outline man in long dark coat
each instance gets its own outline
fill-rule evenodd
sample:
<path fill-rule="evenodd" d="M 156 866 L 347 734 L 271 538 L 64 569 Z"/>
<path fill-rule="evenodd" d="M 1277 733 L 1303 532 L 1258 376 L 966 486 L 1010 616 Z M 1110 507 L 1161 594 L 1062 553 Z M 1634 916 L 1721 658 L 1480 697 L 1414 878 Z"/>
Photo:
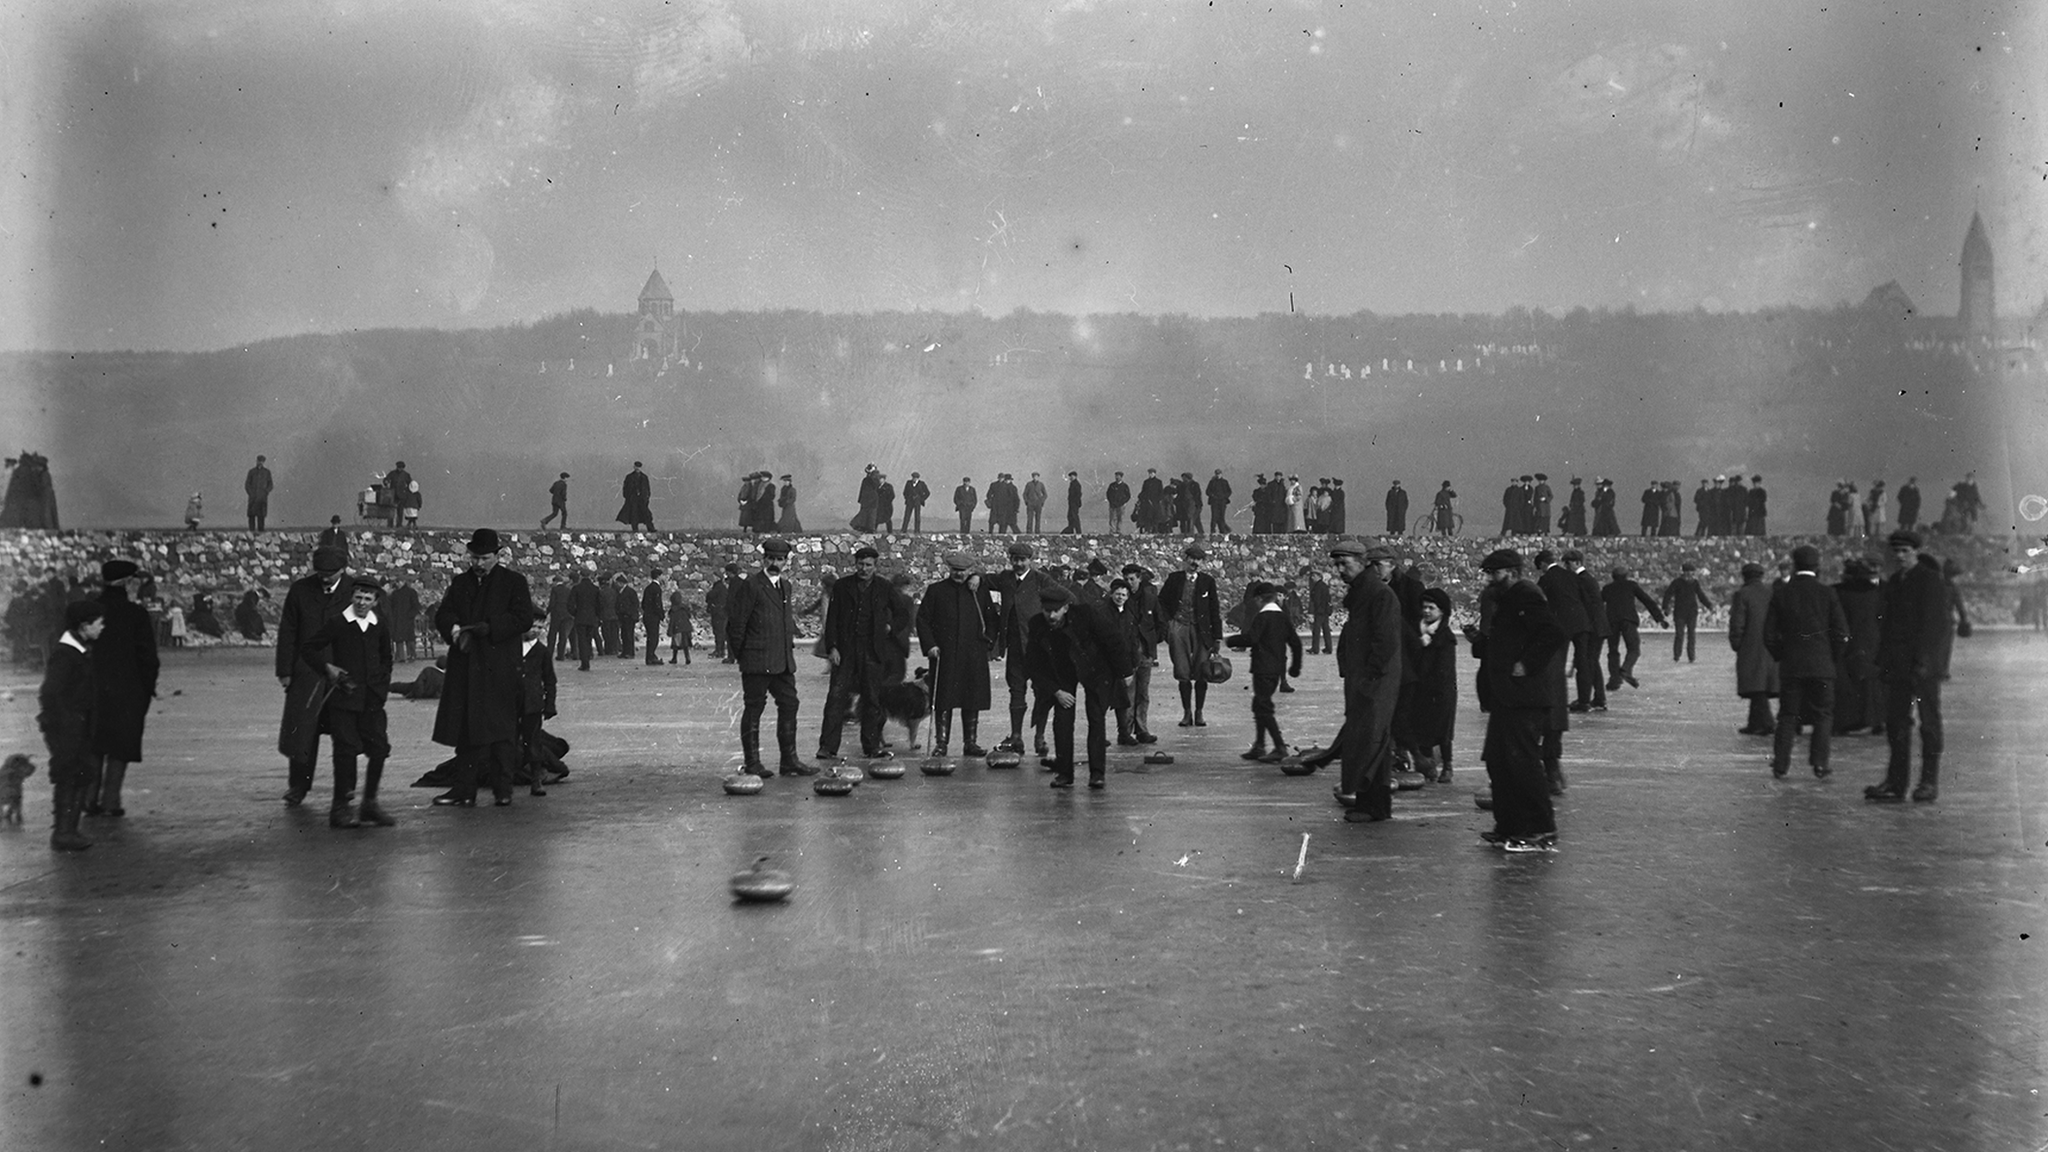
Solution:
<path fill-rule="evenodd" d="M 1062 534 L 1078 535 L 1082 533 L 1081 512 L 1083 501 L 1083 490 L 1076 471 L 1070 471 L 1067 475 L 1068 484 L 1067 499 L 1067 522 Z"/>
<path fill-rule="evenodd" d="M 285 694 L 277 748 L 288 760 L 288 789 L 282 799 L 287 806 L 297 807 L 313 787 L 319 737 L 319 710 L 315 702 L 325 681 L 324 669 L 306 660 L 301 651 L 303 644 L 321 630 L 329 618 L 339 615 L 350 602 L 351 593 L 347 576 L 347 552 L 331 546 L 314 549 L 312 572 L 291 584 L 281 609 L 274 652 L 275 673 Z"/>
<path fill-rule="evenodd" d="M 1385 505 L 1387 529 L 1388 534 L 1397 536 L 1405 533 L 1409 503 L 1408 494 L 1397 478 L 1392 483 L 1385 497 Z"/>
<path fill-rule="evenodd" d="M 1402 678 L 1402 613 L 1399 598 L 1385 581 L 1397 565 L 1393 551 L 1381 544 L 1369 547 L 1348 538 L 1331 546 L 1330 555 L 1347 587 L 1344 602 L 1348 617 L 1337 639 L 1337 666 L 1344 685 L 1344 722 L 1336 751 L 1342 761 L 1339 796 L 1347 798 L 1346 822 L 1378 822 L 1391 816 L 1392 723 Z"/>
<path fill-rule="evenodd" d="M 604 614 L 604 597 L 602 591 L 592 580 L 588 570 L 579 572 L 577 581 L 569 593 L 568 610 L 573 621 L 571 639 L 581 671 L 589 672 L 591 658 L 598 645 Z M 716 613 L 713 619 L 722 619 L 722 613 Z M 720 582 L 714 582 L 714 591 L 721 586 Z M 717 631 L 722 637 L 722 625 Z"/>
<path fill-rule="evenodd" d="M 955 489 L 953 501 L 959 524 L 959 532 L 964 536 L 972 531 L 972 517 L 979 503 L 979 496 L 969 477 L 963 475 L 962 482 Z"/>
<path fill-rule="evenodd" d="M 1556 845 L 1556 826 L 1544 761 L 1544 740 L 1555 700 L 1545 670 L 1560 660 L 1567 639 L 1538 586 L 1522 578 L 1522 557 L 1512 549 L 1500 549 L 1486 557 L 1481 566 L 1488 578 L 1492 604 L 1482 631 L 1468 625 L 1466 635 L 1480 666 L 1478 681 L 1479 703 L 1488 720 L 1483 753 L 1490 781 L 1495 828 L 1481 837 L 1512 852 L 1542 851 Z"/>
<path fill-rule="evenodd" d="M 1169 656 L 1183 706 L 1182 727 L 1206 727 L 1203 711 L 1209 682 L 1205 658 L 1216 652 L 1223 639 L 1220 599 L 1214 577 L 1200 570 L 1207 552 L 1200 544 L 1190 544 L 1183 549 L 1183 568 L 1167 576 L 1158 594 L 1159 615 L 1166 621 Z"/>
<path fill-rule="evenodd" d="M 264 530 L 267 514 L 269 496 L 274 489 L 274 481 L 271 471 L 267 468 L 266 457 L 259 455 L 255 464 L 245 476 L 246 513 L 249 530 L 255 532 Z"/>
<path fill-rule="evenodd" d="M 1230 504 L 1233 494 L 1232 487 L 1223 474 L 1222 469 L 1216 469 L 1206 486 L 1205 494 L 1210 512 L 1209 532 L 1213 535 L 1227 535 L 1233 533 L 1227 518 Z"/>
<path fill-rule="evenodd" d="M 728 650 L 736 654 L 742 679 L 743 706 L 740 729 L 745 771 L 764 778 L 772 774 L 761 758 L 760 721 L 771 694 L 777 705 L 776 735 L 780 754 L 780 775 L 816 775 L 817 768 L 797 758 L 797 725 L 799 701 L 796 686 L 794 649 L 796 630 L 790 582 L 783 569 L 793 549 L 787 541 L 772 537 L 762 543 L 763 566 L 734 587 L 728 611 Z"/>
<path fill-rule="evenodd" d="M 1023 752 L 1022 732 L 1027 706 L 1027 692 L 1030 683 L 1026 649 L 1029 621 L 1042 612 L 1040 597 L 1055 582 L 1035 565 L 1035 551 L 1021 541 L 1008 548 L 1011 571 L 983 577 L 980 587 L 997 602 L 993 654 L 1006 660 L 1006 680 L 1009 691 L 1010 734 L 1000 747 Z M 1043 743 L 1042 732 L 1036 742 Z"/>
<path fill-rule="evenodd" d="M 547 627 L 545 639 L 553 659 L 560 660 L 568 658 L 572 645 L 573 613 L 570 605 L 572 585 L 566 574 L 556 573 L 551 577 L 547 605 Z M 391 594 L 392 607 L 395 612 L 397 592 Z"/>
<path fill-rule="evenodd" d="M 452 581 L 435 614 L 435 627 L 447 645 L 447 669 L 432 736 L 434 742 L 456 748 L 455 786 L 432 801 L 437 805 L 474 806 L 480 781 L 489 786 L 498 807 L 511 804 L 513 776 L 519 761 L 518 718 L 522 694 L 522 638 L 537 617 L 526 578 L 500 564 L 500 541 L 493 529 L 477 529 L 467 546 L 473 566 Z"/>
<path fill-rule="evenodd" d="M 1112 482 L 1107 486 L 1105 497 L 1111 516 L 1111 528 L 1113 534 L 1121 534 L 1125 519 L 1125 508 L 1132 496 L 1130 485 L 1125 481 L 1123 472 L 1119 471 L 1114 474 Z"/>
<path fill-rule="evenodd" d="M 1747 505 L 1745 524 L 1748 535 L 1763 536 L 1768 534 L 1768 498 L 1761 475 L 1753 475 L 1746 499 Z"/>
<path fill-rule="evenodd" d="M 1156 469 L 1148 468 L 1146 479 L 1141 483 L 1138 495 L 1135 522 L 1141 532 L 1159 532 L 1166 517 L 1164 510 L 1165 500 L 1165 486 L 1158 476 Z"/>
<path fill-rule="evenodd" d="M 417 623 L 421 605 L 419 593 L 409 578 L 401 577 L 397 586 L 388 593 L 385 606 L 388 613 L 395 658 L 409 661 L 417 658 Z"/>
<path fill-rule="evenodd" d="M 1793 577 L 1773 587 L 1764 622 L 1766 648 L 1778 664 L 1781 695 L 1771 765 L 1774 777 L 1787 776 L 1792 750 L 1802 720 L 1813 724 L 1808 762 L 1816 778 L 1828 777 L 1835 696 L 1833 677 L 1848 638 L 1846 616 L 1833 589 L 1818 579 L 1819 551 L 1811 545 L 1801 545 L 1791 550 Z"/>
<path fill-rule="evenodd" d="M 1343 535 L 1347 530 L 1346 492 L 1342 478 L 1332 478 L 1329 493 L 1329 505 L 1325 513 L 1323 530 L 1325 534 Z"/>
<path fill-rule="evenodd" d="M 629 531 L 654 530 L 651 508 L 651 480 L 643 470 L 643 462 L 635 460 L 632 471 L 622 480 L 622 506 L 616 517 L 617 522 L 625 524 Z"/>
<path fill-rule="evenodd" d="M 1882 585 L 1882 621 L 1875 662 L 1885 695 L 1885 728 L 1890 750 L 1885 781 L 1865 789 L 1867 799 L 1882 801 L 1903 800 L 1911 772 L 1912 732 L 1916 710 L 1921 730 L 1921 781 L 1911 794 L 1916 802 L 1936 801 L 1944 739 L 1940 700 L 1942 682 L 1947 678 L 1954 636 L 1948 589 L 1938 561 L 1921 551 L 1921 537 L 1902 528 L 1887 538 L 1896 568 Z"/>
<path fill-rule="evenodd" d="M 1842 564 L 1842 581 L 1834 586 L 1845 617 L 1849 637 L 1837 663 L 1834 688 L 1836 693 L 1835 735 L 1846 735 L 1868 730 L 1881 734 L 1884 724 L 1884 694 L 1877 676 L 1876 653 L 1881 631 L 1881 591 L 1873 567 L 1860 557 L 1847 558 Z"/>
<path fill-rule="evenodd" d="M 932 755 L 944 757 L 950 742 L 953 711 L 959 711 L 963 756 L 971 758 L 987 755 L 978 742 L 978 715 L 992 705 L 989 659 L 996 612 L 986 592 L 970 586 L 976 563 L 972 556 L 958 551 L 947 554 L 948 577 L 929 586 L 916 612 L 917 640 L 932 670 L 930 685 L 934 715 Z"/>
<path fill-rule="evenodd" d="M 645 640 L 644 664 L 658 667 L 661 663 L 658 652 L 659 646 L 658 640 L 662 633 L 662 625 L 665 618 L 665 593 L 660 582 L 661 570 L 655 569 L 650 572 L 650 579 L 641 592 L 639 600 L 639 609 Z"/>
<path fill-rule="evenodd" d="M 705 606 L 713 634 L 713 657 L 725 663 L 736 663 L 736 655 L 728 645 L 727 618 L 731 590 L 740 580 L 740 566 L 734 562 L 728 562 L 724 567 L 724 577 L 712 581 L 705 594 Z"/>
<path fill-rule="evenodd" d="M 916 533 L 922 532 L 922 509 L 930 498 L 931 492 L 929 485 L 922 478 L 919 472 L 913 471 L 903 490 L 903 526 L 905 531 Z"/>
<path fill-rule="evenodd" d="M 882 744 L 886 717 L 878 695 L 885 687 L 903 682 L 909 652 L 912 611 L 909 600 L 878 575 L 879 553 L 873 546 L 863 546 L 854 553 L 854 573 L 834 581 L 819 650 L 831 666 L 831 681 L 821 723 L 817 760 L 823 762 L 838 761 L 843 729 L 857 702 L 862 756 L 869 759 L 889 759 L 892 755 Z"/>
<path fill-rule="evenodd" d="M 146 579 L 132 561 L 114 560 L 101 565 L 103 589 L 98 598 L 104 612 L 102 634 L 91 646 L 96 696 L 92 721 L 91 752 L 100 758 L 100 770 L 88 786 L 84 800 L 85 815 L 124 816 L 121 791 L 128 765 L 141 759 L 141 745 L 147 711 L 155 693 L 160 666 L 153 619 L 132 597 Z"/>

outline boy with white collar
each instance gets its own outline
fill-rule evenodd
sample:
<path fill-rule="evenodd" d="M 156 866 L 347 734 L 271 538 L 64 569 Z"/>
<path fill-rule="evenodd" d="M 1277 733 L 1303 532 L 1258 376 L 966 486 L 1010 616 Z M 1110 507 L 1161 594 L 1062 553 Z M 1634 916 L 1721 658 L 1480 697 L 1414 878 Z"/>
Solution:
<path fill-rule="evenodd" d="M 329 821 L 331 829 L 357 828 L 364 823 L 389 827 L 397 822 L 377 804 L 376 793 L 390 748 L 385 703 L 390 685 L 393 662 L 393 646 L 388 625 L 377 609 L 382 590 L 378 582 L 362 576 L 352 582 L 350 604 L 338 615 L 330 618 L 300 649 L 305 661 L 325 672 L 327 697 L 322 710 L 322 726 L 332 734 L 334 795 Z M 360 809 L 350 809 L 356 781 L 357 756 L 367 756 Z"/>
<path fill-rule="evenodd" d="M 534 742 L 540 734 L 543 721 L 556 715 L 557 680 L 551 648 L 542 638 L 548 614 L 542 609 L 522 639 L 521 676 L 521 696 L 517 727 L 523 769 L 530 773 L 530 796 L 545 796 L 548 768 L 534 756 Z M 649 630 L 649 652 L 653 652 L 654 632 Z"/>

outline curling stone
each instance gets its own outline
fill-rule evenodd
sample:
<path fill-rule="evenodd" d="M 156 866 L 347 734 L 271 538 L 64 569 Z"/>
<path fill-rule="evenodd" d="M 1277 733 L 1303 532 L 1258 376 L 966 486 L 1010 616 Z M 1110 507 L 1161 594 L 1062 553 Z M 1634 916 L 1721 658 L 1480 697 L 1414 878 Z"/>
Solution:
<path fill-rule="evenodd" d="M 1316 767 L 1306 762 L 1304 758 L 1298 755 L 1294 755 L 1285 758 L 1280 762 L 1279 767 L 1282 774 L 1289 776 L 1307 776 L 1316 771 Z"/>
<path fill-rule="evenodd" d="M 754 795 L 764 790 L 766 781 L 761 777 L 748 773 L 737 773 L 723 778 L 722 784 L 725 792 L 730 795 Z"/>
<path fill-rule="evenodd" d="M 879 761 L 868 769 L 868 775 L 873 778 L 880 779 L 899 779 L 906 775 L 905 766 L 899 761 Z"/>
<path fill-rule="evenodd" d="M 1427 784 L 1427 779 L 1423 774 L 1413 771 L 1401 771 L 1393 773 L 1393 783 L 1397 791 L 1414 791 L 1422 789 Z"/>
<path fill-rule="evenodd" d="M 845 779 L 856 785 L 863 783 L 869 773 L 859 766 L 850 763 L 839 766 L 836 773 L 840 778 Z"/>
<path fill-rule="evenodd" d="M 922 774 L 926 776 L 939 777 L 950 776 L 955 773 L 956 766 L 954 762 L 946 758 L 934 756 L 926 758 L 920 762 L 919 767 Z"/>
<path fill-rule="evenodd" d="M 770 857 L 761 856 L 751 868 L 731 876 L 730 888 L 736 898 L 744 902 L 763 903 L 783 900 L 793 892 L 795 885 L 786 872 L 765 867 Z"/>
<path fill-rule="evenodd" d="M 1480 789 L 1474 793 L 1474 800 L 1476 808 L 1483 811 L 1491 811 L 1493 807 L 1493 797 L 1490 789 Z"/>
<path fill-rule="evenodd" d="M 841 774 L 839 769 L 833 769 L 822 773 L 813 780 L 813 788 L 815 793 L 822 796 L 847 796 L 853 791 L 855 784 L 853 780 Z"/>
<path fill-rule="evenodd" d="M 1170 753 L 1159 751 L 1154 751 L 1146 754 L 1143 758 L 1143 763 L 1147 765 L 1170 765 L 1175 763 L 1175 757 Z"/>
<path fill-rule="evenodd" d="M 1021 766 L 1022 760 L 1022 753 L 1016 750 L 1000 747 L 989 752 L 986 758 L 987 766 L 991 769 L 1015 769 Z"/>

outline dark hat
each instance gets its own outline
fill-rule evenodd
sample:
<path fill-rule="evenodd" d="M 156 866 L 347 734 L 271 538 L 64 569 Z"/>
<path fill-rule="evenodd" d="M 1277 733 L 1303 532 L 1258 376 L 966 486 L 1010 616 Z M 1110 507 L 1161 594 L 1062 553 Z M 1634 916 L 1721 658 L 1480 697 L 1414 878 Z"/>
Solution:
<path fill-rule="evenodd" d="M 1761 578 L 1766 571 L 1762 565 L 1752 561 L 1743 563 L 1740 570 L 1741 576 L 1745 581 L 1749 581 Z"/>
<path fill-rule="evenodd" d="M 1422 598 L 1425 602 L 1437 604 L 1444 617 L 1449 617 L 1452 610 L 1449 594 L 1444 589 L 1437 587 L 1433 587 L 1423 590 Z"/>
<path fill-rule="evenodd" d="M 1868 577 L 1876 570 L 1869 561 L 1861 557 L 1848 557 L 1843 562 L 1843 572 L 1845 576 L 1858 577 Z"/>
<path fill-rule="evenodd" d="M 1791 560 L 1795 569 L 1806 571 L 1817 571 L 1820 561 L 1819 549 L 1807 543 L 1794 548 L 1791 553 Z"/>
<path fill-rule="evenodd" d="M 257 458 L 259 464 L 267 462 L 267 458 L 265 455 L 259 454 Z"/>
<path fill-rule="evenodd" d="M 1546 548 L 1538 551 L 1533 558 L 1533 562 L 1537 568 L 1546 568 L 1557 559 L 1555 554 L 1550 550 Z"/>
<path fill-rule="evenodd" d="M 338 572 L 347 566 L 348 555 L 345 550 L 330 545 L 316 548 L 312 558 L 312 564 L 315 571 L 327 573 Z"/>
<path fill-rule="evenodd" d="M 1629 575 L 1629 570 L 1624 567 L 1615 567 L 1611 570 L 1611 574 L 1614 579 L 1626 579 Z"/>
<path fill-rule="evenodd" d="M 1074 598 L 1072 593 L 1060 585 L 1052 584 L 1042 589 L 1039 594 L 1039 600 L 1042 607 L 1049 611 L 1058 607 L 1072 602 Z"/>
<path fill-rule="evenodd" d="M 1182 550 L 1184 558 L 1206 559 L 1206 550 L 1201 544 L 1191 543 Z"/>
<path fill-rule="evenodd" d="M 1499 570 L 1518 569 L 1523 568 L 1523 559 L 1520 553 L 1514 549 L 1502 548 L 1492 552 L 1483 559 L 1480 566 L 1482 570 L 1490 572 Z"/>
<path fill-rule="evenodd" d="M 643 467 L 643 463 L 637 460 L 633 462 L 633 467 L 637 469 Z"/>
<path fill-rule="evenodd" d="M 1007 551 L 1008 556 L 1012 559 L 1023 559 L 1028 560 L 1034 558 L 1035 552 L 1031 546 L 1022 542 L 1009 544 Z"/>
<path fill-rule="evenodd" d="M 402 469 L 407 467 L 405 462 L 402 459 L 396 462 L 395 468 Z"/>
<path fill-rule="evenodd" d="M 920 472 L 914 470 L 911 474 L 911 478 L 914 479 L 920 478 L 921 474 Z"/>
<path fill-rule="evenodd" d="M 1688 572 L 1696 570 L 1698 567 L 1697 563 L 1692 561 L 1682 562 L 1681 569 Z"/>
<path fill-rule="evenodd" d="M 787 540 L 779 538 L 770 538 L 762 542 L 761 548 L 764 555 L 771 557 L 783 557 L 788 555 L 793 551 L 793 547 Z"/>
<path fill-rule="evenodd" d="M 658 577 L 662 574 L 662 570 L 658 568 L 652 568 L 650 571 L 650 577 Z"/>
<path fill-rule="evenodd" d="M 977 566 L 977 561 L 975 557 L 965 551 L 953 551 L 946 554 L 944 559 L 949 568 L 960 570 L 971 570 Z"/>
<path fill-rule="evenodd" d="M 783 481 L 792 481 L 792 474 L 781 474 L 778 478 Z"/>
<path fill-rule="evenodd" d="M 1129 592 L 1131 588 L 1131 584 L 1122 578 L 1112 579 L 1107 589 L 1112 592 L 1121 589 Z"/>
<path fill-rule="evenodd" d="M 1580 486 L 1583 482 L 1582 478 L 1576 476 L 1571 478 L 1570 483 L 1574 486 Z"/>
<path fill-rule="evenodd" d="M 351 581 L 351 589 L 368 589 L 381 595 L 384 590 L 381 584 L 376 580 L 367 576 L 359 576 Z"/>
<path fill-rule="evenodd" d="M 1247 587 L 1247 597 L 1254 599 L 1261 598 L 1278 593 L 1281 587 L 1267 580 L 1255 580 Z"/>
<path fill-rule="evenodd" d="M 330 524 L 338 525 L 341 521 L 341 517 L 337 514 L 330 517 Z"/>
<path fill-rule="evenodd" d="M 473 534 L 466 547 L 470 553 L 480 555 L 494 553 L 500 550 L 502 546 L 498 535 L 492 528 L 478 528 Z"/>
<path fill-rule="evenodd" d="M 854 560 L 867 559 L 879 559 L 879 552 L 871 545 L 863 545 L 854 552 Z"/>
<path fill-rule="evenodd" d="M 140 569 L 134 562 L 123 559 L 105 561 L 101 567 L 101 580 L 105 583 L 111 583 L 140 575 Z"/>
<path fill-rule="evenodd" d="M 1573 547 L 1565 549 L 1562 553 L 1562 559 L 1567 562 L 1583 562 L 1584 558 L 1584 554 L 1580 548 Z"/>
<path fill-rule="evenodd" d="M 1887 542 L 1889 547 L 1907 546 L 1918 550 L 1922 545 L 1923 541 L 1919 534 L 1907 529 L 1899 529 L 1888 535 Z"/>
<path fill-rule="evenodd" d="M 64 610 L 64 622 L 66 630 L 73 630 L 104 616 L 104 608 L 98 601 L 92 600 L 69 601 Z"/>
<path fill-rule="evenodd" d="M 1098 557 L 1090 560 L 1087 566 L 1088 573 L 1092 576 L 1108 575 L 1109 570 L 1105 562 Z"/>
<path fill-rule="evenodd" d="M 1349 556 L 1366 557 L 1367 549 L 1363 542 L 1354 538 L 1343 538 L 1329 546 L 1329 552 L 1331 556 Z"/>
<path fill-rule="evenodd" d="M 1539 481 L 1547 481 L 1547 475 L 1542 473 L 1534 473 L 1534 478 Z"/>
<path fill-rule="evenodd" d="M 736 562 L 728 562 L 724 567 L 725 573 L 735 575 L 741 572 L 741 565 Z"/>
<path fill-rule="evenodd" d="M 1399 558 L 1392 548 L 1383 544 L 1376 544 L 1367 548 L 1363 558 L 1369 562 L 1383 560 L 1395 561 Z"/>

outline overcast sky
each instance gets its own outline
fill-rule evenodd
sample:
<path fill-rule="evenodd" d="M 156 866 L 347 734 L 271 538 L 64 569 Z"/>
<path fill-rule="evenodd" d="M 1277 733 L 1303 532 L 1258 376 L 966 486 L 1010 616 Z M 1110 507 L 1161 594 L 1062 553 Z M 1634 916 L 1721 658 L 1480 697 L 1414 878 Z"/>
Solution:
<path fill-rule="evenodd" d="M 1957 254 L 1972 209 L 1982 209 L 1997 253 L 2001 311 L 2032 311 L 2048 294 L 2042 251 L 2048 144 L 2042 121 L 2048 4 L 1954 0 L 1918 5 L 1760 0 L 1311 3 L 706 0 L 64 0 L 0 0 L 5 130 L 18 171 L 0 194 L 0 348 L 208 348 L 307 331 L 510 324 L 580 307 L 626 312 L 656 261 L 684 309 L 1183 311 L 1191 314 L 1489 312 L 1512 306 L 1748 309 L 1775 304 L 1833 305 L 1895 278 L 1927 313 L 1955 312 Z"/>

